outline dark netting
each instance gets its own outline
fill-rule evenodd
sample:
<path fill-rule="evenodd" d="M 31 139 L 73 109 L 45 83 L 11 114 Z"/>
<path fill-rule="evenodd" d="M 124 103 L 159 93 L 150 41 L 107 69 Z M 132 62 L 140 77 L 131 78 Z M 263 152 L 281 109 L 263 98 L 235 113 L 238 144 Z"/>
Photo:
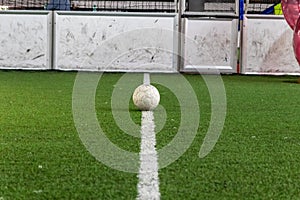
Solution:
<path fill-rule="evenodd" d="M 250 1 L 246 2 L 246 10 L 247 14 L 282 14 L 282 12 L 280 2 L 282 1 L 278 0 L 248 0 Z"/>
<path fill-rule="evenodd" d="M 37 9 L 44 9 L 47 2 L 47 0 L 39 0 L 41 1 L 31 0 L 0 0 L 0 5 L 3 6 L 8 6 L 9 9 L 24 9 L 28 8 Z"/>
<path fill-rule="evenodd" d="M 224 13 L 231 12 L 236 12 L 236 4 L 235 0 L 187 0 L 186 3 L 186 11 L 197 12 L 226 12 Z"/>
<path fill-rule="evenodd" d="M 141 0 L 133 1 L 120 1 L 92 0 L 0 0 L 0 6 L 8 6 L 10 10 L 19 9 L 37 10 L 39 9 L 58 10 L 62 10 L 95 11 L 124 11 L 145 12 L 175 12 L 177 4 L 172 0 L 148 1 Z"/>

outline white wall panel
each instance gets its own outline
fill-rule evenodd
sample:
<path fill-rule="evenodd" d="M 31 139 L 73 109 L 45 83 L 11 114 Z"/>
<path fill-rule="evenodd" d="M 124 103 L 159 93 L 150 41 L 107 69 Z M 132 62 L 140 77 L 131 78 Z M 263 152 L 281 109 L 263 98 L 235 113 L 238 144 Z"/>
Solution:
<path fill-rule="evenodd" d="M 216 71 L 229 73 L 232 72 L 236 72 L 237 58 L 237 42 L 238 34 L 237 19 L 227 18 L 229 19 L 211 18 L 213 19 L 206 18 L 192 19 L 194 18 L 189 19 L 184 19 L 185 29 L 184 31 L 185 35 L 183 39 L 182 47 L 183 53 L 182 55 L 184 59 L 183 64 L 182 71 L 187 71 L 210 72 L 214 73 Z"/>
<path fill-rule="evenodd" d="M 177 71 L 176 57 L 177 47 L 177 39 L 174 31 L 177 27 L 176 15 L 172 14 L 145 14 L 86 12 L 78 12 L 74 13 L 64 12 L 56 12 L 55 19 L 56 24 L 55 29 L 55 55 L 54 59 L 55 65 L 55 69 L 66 70 L 105 71 Z"/>
<path fill-rule="evenodd" d="M 50 38 L 51 32 L 51 13 L 46 11 L 29 12 L 21 11 L 2 11 L 0 14 L 0 69 L 50 69 L 51 53 L 51 42 Z"/>
<path fill-rule="evenodd" d="M 242 50 L 242 73 L 263 74 L 289 74 L 300 73 L 300 69 L 294 55 L 292 43 L 293 32 L 288 25 L 283 17 L 284 16 L 273 16 L 251 15 L 246 15 L 244 21 L 243 31 Z"/>

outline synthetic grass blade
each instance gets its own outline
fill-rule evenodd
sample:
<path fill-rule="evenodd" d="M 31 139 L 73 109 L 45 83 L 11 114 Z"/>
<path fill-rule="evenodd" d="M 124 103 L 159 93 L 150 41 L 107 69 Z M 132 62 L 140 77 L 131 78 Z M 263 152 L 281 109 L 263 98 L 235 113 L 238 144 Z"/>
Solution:
<path fill-rule="evenodd" d="M 222 80 L 221 76 L 205 75 L 202 76 L 204 80 L 205 81 L 209 91 L 211 100 L 211 116 L 210 125 L 207 133 L 204 139 L 204 141 L 200 149 L 199 156 L 201 158 L 203 158 L 209 154 L 210 152 L 214 147 L 218 140 L 223 128 L 225 120 L 226 114 L 226 93 L 223 81 Z"/>

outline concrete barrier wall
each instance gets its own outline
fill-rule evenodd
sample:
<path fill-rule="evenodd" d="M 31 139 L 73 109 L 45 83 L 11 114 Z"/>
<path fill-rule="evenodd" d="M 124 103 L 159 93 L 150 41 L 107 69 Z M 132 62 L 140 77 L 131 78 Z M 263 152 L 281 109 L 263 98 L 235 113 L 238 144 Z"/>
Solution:
<path fill-rule="evenodd" d="M 0 69 L 51 69 L 51 49 L 52 43 L 50 39 L 52 31 L 51 23 L 51 12 L 43 11 L 39 12 L 9 11 L 0 11 Z"/>
<path fill-rule="evenodd" d="M 184 30 L 185 36 L 182 43 L 182 52 L 184 60 L 183 62 L 182 71 L 190 71 L 209 72 L 207 73 L 219 71 L 225 73 L 235 73 L 237 65 L 237 53 L 238 23 L 238 19 L 230 18 L 197 18 L 184 19 Z"/>
<path fill-rule="evenodd" d="M 245 15 L 244 22 L 242 42 L 242 73 L 249 74 L 295 74 L 300 73 L 300 69 L 294 55 L 292 44 L 293 31 L 290 28 L 286 22 L 283 16 L 250 15 Z"/>
<path fill-rule="evenodd" d="M 54 69 L 66 70 L 103 71 L 139 71 L 172 72 L 177 71 L 177 38 L 175 33 L 178 29 L 177 18 L 177 14 L 121 13 L 81 12 L 55 12 L 55 28 Z"/>
<path fill-rule="evenodd" d="M 238 34 L 237 33 L 237 18 L 204 18 L 194 17 L 181 19 L 184 36 L 177 35 L 178 25 L 178 18 L 176 14 L 139 13 L 65 12 L 57 11 L 53 12 L 43 11 L 0 11 L 0 69 L 46 69 L 69 70 L 102 71 L 133 71 L 174 72 L 178 71 L 178 54 L 182 55 L 183 61 L 180 70 L 205 72 L 215 68 L 223 72 L 237 72 L 236 65 L 237 56 L 236 51 Z M 300 70 L 292 49 L 292 32 L 282 16 L 245 15 L 242 42 L 242 73 L 249 74 L 299 74 Z M 179 54 L 178 46 L 182 47 Z"/>

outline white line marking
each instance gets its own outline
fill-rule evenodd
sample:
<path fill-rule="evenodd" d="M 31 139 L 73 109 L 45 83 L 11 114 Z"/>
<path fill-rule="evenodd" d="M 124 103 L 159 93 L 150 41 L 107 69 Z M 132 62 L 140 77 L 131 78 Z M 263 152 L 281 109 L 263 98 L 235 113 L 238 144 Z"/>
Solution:
<path fill-rule="evenodd" d="M 143 111 L 142 114 L 141 143 L 140 162 L 140 168 L 138 178 L 139 176 L 138 191 L 138 199 L 142 200 L 151 199 L 160 199 L 159 185 L 158 170 L 158 161 L 157 154 L 155 146 L 156 142 L 155 133 L 154 129 L 155 129 L 153 111 Z"/>
<path fill-rule="evenodd" d="M 142 111 L 141 134 L 141 142 L 140 163 L 140 167 L 138 176 L 139 178 L 139 182 L 137 187 L 138 191 L 138 195 L 137 200 L 147 200 L 149 199 L 154 200 L 159 200 L 160 198 L 159 186 L 158 167 L 158 159 L 157 152 L 155 147 L 156 143 L 155 129 L 154 116 L 152 111 Z M 144 84 L 150 84 L 150 78 L 149 74 L 144 74 Z"/>
<path fill-rule="evenodd" d="M 144 80 L 143 81 L 145 85 L 150 85 L 150 74 L 148 73 L 144 73 Z"/>

